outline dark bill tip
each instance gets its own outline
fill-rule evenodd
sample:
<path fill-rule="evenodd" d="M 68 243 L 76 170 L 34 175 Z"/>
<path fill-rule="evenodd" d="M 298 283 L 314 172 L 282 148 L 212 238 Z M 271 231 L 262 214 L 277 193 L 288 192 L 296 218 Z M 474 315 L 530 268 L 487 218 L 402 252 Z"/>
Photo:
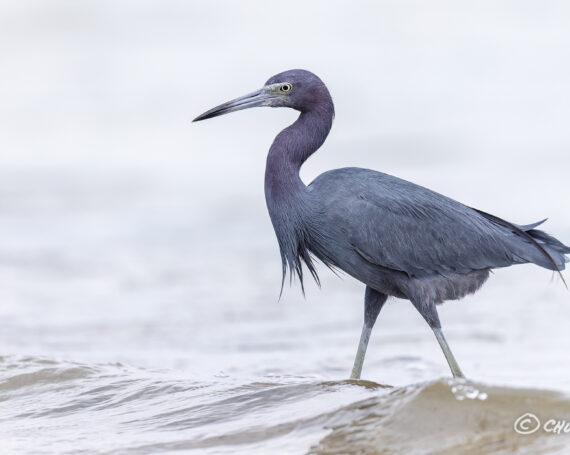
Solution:
<path fill-rule="evenodd" d="M 215 107 L 205 112 L 191 121 L 196 122 L 212 118 L 232 112 L 249 108 L 260 106 L 267 105 L 272 96 L 267 93 L 263 89 L 251 93 Z"/>
<path fill-rule="evenodd" d="M 222 115 L 221 114 L 209 113 L 206 112 L 206 113 L 200 115 L 192 120 L 192 122 L 196 122 L 212 118 L 218 115 Z"/>

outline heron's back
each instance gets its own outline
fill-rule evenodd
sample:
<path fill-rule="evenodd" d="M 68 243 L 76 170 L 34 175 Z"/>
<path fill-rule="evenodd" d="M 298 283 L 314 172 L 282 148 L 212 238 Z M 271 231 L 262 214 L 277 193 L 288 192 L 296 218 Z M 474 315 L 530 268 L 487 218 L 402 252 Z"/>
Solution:
<path fill-rule="evenodd" d="M 343 168 L 324 173 L 309 185 L 309 191 L 317 207 L 315 213 L 320 219 L 318 225 L 324 238 L 328 238 L 338 266 L 343 269 L 359 267 L 355 262 L 355 254 L 368 263 L 411 280 L 433 281 L 443 277 L 481 276 L 490 269 L 530 262 L 552 270 L 563 270 L 570 249 L 554 238 L 535 228 L 537 224 L 526 226 L 516 226 L 501 219 L 473 209 L 445 196 L 415 184 L 383 173 L 357 168 Z"/>

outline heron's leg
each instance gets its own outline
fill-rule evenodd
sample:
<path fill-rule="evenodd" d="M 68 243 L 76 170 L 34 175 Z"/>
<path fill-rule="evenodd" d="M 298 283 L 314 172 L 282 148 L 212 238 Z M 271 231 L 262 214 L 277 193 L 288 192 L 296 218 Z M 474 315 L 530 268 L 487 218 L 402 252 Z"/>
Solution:
<path fill-rule="evenodd" d="M 386 295 L 378 292 L 367 286 L 365 293 L 365 299 L 364 322 L 358 347 L 350 379 L 360 379 L 363 364 L 371 332 L 380 311 L 387 299 Z"/>
<path fill-rule="evenodd" d="M 435 304 L 422 305 L 412 300 L 412 302 L 429 325 L 433 331 L 446 359 L 454 377 L 459 378 L 465 378 L 443 334 L 437 311 Z"/>
<path fill-rule="evenodd" d="M 465 378 L 442 332 L 441 328 L 437 328 L 431 327 L 443 352 L 448 363 L 452 373 L 455 378 Z"/>

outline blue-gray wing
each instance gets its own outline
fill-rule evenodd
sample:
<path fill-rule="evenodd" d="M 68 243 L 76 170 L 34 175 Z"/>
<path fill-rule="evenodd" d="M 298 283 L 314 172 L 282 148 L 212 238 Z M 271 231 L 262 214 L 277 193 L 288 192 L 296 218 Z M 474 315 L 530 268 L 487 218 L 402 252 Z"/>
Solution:
<path fill-rule="evenodd" d="M 410 276 L 421 277 L 452 272 L 459 273 L 468 273 L 472 271 L 506 266 L 518 263 L 533 262 L 551 269 L 564 266 L 564 256 L 560 254 L 555 267 L 534 240 L 522 230 L 528 229 L 531 233 L 535 225 L 521 227 L 512 225 L 497 218 L 493 220 L 487 215 L 428 189 L 383 173 L 357 168 L 347 168 L 327 172 L 318 177 L 309 187 L 322 203 L 321 209 L 330 236 L 348 240 L 352 248 L 368 261 L 381 266 L 404 272 Z"/>

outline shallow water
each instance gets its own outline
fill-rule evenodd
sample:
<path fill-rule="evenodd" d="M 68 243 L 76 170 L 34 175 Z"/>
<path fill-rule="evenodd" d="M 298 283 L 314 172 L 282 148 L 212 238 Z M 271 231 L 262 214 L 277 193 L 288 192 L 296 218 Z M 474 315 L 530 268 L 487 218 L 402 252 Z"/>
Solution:
<path fill-rule="evenodd" d="M 287 283 L 280 301 L 280 257 L 262 194 L 265 154 L 275 134 L 296 116 L 280 109 L 250 110 L 195 125 L 189 121 L 207 108 L 253 90 L 278 71 L 301 66 L 318 73 L 331 89 L 337 114 L 328 142 L 301 170 L 305 182 L 334 167 L 359 166 L 377 169 L 427 186 L 470 205 L 523 225 L 550 216 L 543 228 L 570 244 L 570 211 L 568 207 L 570 88 L 568 2 L 512 2 L 389 1 L 379 2 L 289 1 L 272 9 L 262 0 L 208 2 L 103 0 L 95 2 L 5 0 L 0 7 L 0 297 L 0 455 L 193 453 L 206 454 L 455 454 L 570 453 L 570 435 L 547 431 L 549 420 L 570 421 L 570 295 L 557 276 L 531 265 L 496 271 L 477 295 L 441 306 L 440 316 L 447 339 L 470 383 L 450 382 L 448 368 L 430 329 L 408 302 L 393 300 L 383 308 L 371 339 L 361 381 L 347 381 L 360 334 L 364 286 L 320 267 L 322 291 L 308 281 L 306 298 Z M 541 421 L 537 431 L 521 435 L 514 430 L 518 418 L 526 430 L 534 422 L 528 413 Z M 302 30 L 315 30 L 308 42 Z"/>
<path fill-rule="evenodd" d="M 258 381 L 246 383 L 227 376 L 202 381 L 179 372 L 143 370 L 119 364 L 85 364 L 34 357 L 4 357 L 0 364 L 0 399 L 3 403 L 2 428 L 3 453 L 96 453 L 123 454 L 187 452 L 195 450 L 201 453 L 295 453 L 334 454 L 357 453 L 383 454 L 406 453 L 458 454 L 503 453 L 568 453 L 568 435 L 550 434 L 542 430 L 524 437 L 513 432 L 513 423 L 529 409 L 540 409 L 539 416 L 566 416 L 570 405 L 570 398 L 558 393 L 528 389 L 519 389 L 440 379 L 401 387 L 392 387 L 368 381 L 331 380 L 297 377 L 270 376 Z"/>
<path fill-rule="evenodd" d="M 362 286 L 345 276 L 338 277 L 322 269 L 323 290 L 309 284 L 305 300 L 296 287 L 286 287 L 281 301 L 277 300 L 280 282 L 278 254 L 269 222 L 257 195 L 241 194 L 241 211 L 232 211 L 226 206 L 198 208 L 186 197 L 194 188 L 182 175 L 157 173 L 34 173 L 28 171 L 4 175 L 0 188 L 4 208 L 0 228 L 0 260 L 1 286 L 0 437 L 3 453 L 82 453 L 91 454 L 192 452 L 201 453 L 341 453 L 466 453 L 564 453 L 570 446 L 570 435 L 538 431 L 530 435 L 518 435 L 512 427 L 518 417 L 530 411 L 543 421 L 570 418 L 567 322 L 570 316 L 567 291 L 549 272 L 528 266 L 498 271 L 480 293 L 461 302 L 445 304 L 440 311 L 446 335 L 465 373 L 475 382 L 451 383 L 445 361 L 429 329 L 407 302 L 395 300 L 383 310 L 372 338 L 361 381 L 348 381 L 362 317 Z M 232 221 L 215 221 L 219 211 Z"/>

